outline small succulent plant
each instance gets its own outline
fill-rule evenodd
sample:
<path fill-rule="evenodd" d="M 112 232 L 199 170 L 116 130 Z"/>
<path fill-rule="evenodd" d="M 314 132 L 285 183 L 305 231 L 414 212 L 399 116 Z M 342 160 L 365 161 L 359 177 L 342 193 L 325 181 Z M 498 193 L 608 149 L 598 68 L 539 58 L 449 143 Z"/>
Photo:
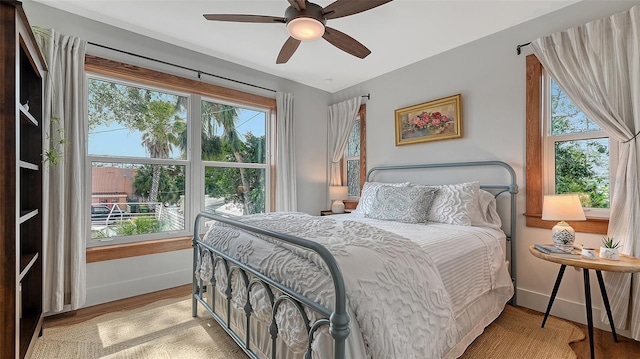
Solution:
<path fill-rule="evenodd" d="M 614 242 L 614 238 L 612 237 L 603 237 L 602 244 L 603 242 L 603 247 L 608 248 L 616 249 L 617 248 L 620 246 L 620 242 Z"/>

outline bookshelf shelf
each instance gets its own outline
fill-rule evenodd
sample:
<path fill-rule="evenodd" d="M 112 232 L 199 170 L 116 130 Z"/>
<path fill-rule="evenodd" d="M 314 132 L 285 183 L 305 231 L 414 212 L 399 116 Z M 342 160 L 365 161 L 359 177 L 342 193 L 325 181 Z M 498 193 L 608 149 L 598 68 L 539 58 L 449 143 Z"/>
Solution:
<path fill-rule="evenodd" d="M 4 171 L 0 173 L 0 186 L 5 193 L 0 202 L 0 231 L 4 234 L 0 239 L 0 288 L 0 318 L 3 328 L 0 332 L 0 359 L 20 359 L 29 357 L 35 339 L 41 332 L 43 313 L 43 248 L 42 207 L 43 199 L 41 158 L 43 137 L 42 119 L 43 113 L 43 77 L 46 67 L 20 1 L 0 1 L 0 32 L 2 39 L 0 58 L 4 72 L 0 87 L 0 99 L 4 105 L 0 107 L 0 135 L 4 140 L 0 142 L 0 162 Z M 23 106 L 28 102 L 29 108 Z"/>

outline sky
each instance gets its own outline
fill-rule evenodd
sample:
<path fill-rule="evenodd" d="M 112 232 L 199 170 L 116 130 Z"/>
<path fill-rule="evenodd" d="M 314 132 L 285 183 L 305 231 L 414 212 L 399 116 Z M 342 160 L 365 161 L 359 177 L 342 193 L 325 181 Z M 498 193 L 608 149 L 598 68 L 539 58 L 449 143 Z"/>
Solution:
<path fill-rule="evenodd" d="M 142 132 L 131 132 L 123 126 L 114 122 L 109 127 L 103 126 L 98 127 L 89 134 L 88 145 L 89 155 L 101 155 L 124 156 L 139 157 L 148 158 L 149 156 L 142 144 Z M 251 132 L 256 136 L 263 136 L 265 133 L 265 126 L 266 118 L 265 113 L 247 109 L 240 109 L 238 112 L 238 119 L 236 123 L 236 127 L 240 135 L 244 140 L 244 133 Z M 180 158 L 179 148 L 172 151 L 171 158 Z M 219 135 L 223 129 L 219 129 Z"/>

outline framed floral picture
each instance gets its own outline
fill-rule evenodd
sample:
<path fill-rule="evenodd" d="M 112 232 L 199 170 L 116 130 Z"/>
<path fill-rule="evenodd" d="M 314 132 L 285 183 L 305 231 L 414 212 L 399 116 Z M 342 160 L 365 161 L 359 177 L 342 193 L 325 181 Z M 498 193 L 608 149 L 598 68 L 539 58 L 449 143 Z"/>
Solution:
<path fill-rule="evenodd" d="M 452 96 L 416 105 L 395 110 L 395 120 L 396 146 L 417 143 L 462 137 L 462 123 L 461 100 L 461 94 L 457 94 Z"/>

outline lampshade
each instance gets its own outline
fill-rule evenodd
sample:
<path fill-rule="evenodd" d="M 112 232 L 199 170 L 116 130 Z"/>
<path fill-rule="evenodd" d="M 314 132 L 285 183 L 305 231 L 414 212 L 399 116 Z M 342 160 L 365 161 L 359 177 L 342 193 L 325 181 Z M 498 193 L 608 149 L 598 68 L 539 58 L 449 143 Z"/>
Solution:
<path fill-rule="evenodd" d="M 329 198 L 332 200 L 343 200 L 348 199 L 348 187 L 346 186 L 330 186 L 329 189 Z"/>
<path fill-rule="evenodd" d="M 320 38 L 325 33 L 325 28 L 323 24 L 319 21 L 313 18 L 307 17 L 300 17 L 290 20 L 287 25 L 287 29 L 290 35 L 294 38 L 300 40 L 312 40 Z"/>
<path fill-rule="evenodd" d="M 560 221 L 552 228 L 552 238 L 554 246 L 569 251 L 573 249 L 573 244 L 575 240 L 575 231 L 566 221 L 581 221 L 586 220 L 578 195 L 572 194 L 564 195 L 545 195 L 543 201 L 542 220 L 556 220 Z"/>
<path fill-rule="evenodd" d="M 582 221 L 586 220 L 582 206 L 579 199 L 578 195 L 574 194 L 563 194 L 561 195 L 545 195 L 543 201 L 542 220 L 574 221 Z"/>

